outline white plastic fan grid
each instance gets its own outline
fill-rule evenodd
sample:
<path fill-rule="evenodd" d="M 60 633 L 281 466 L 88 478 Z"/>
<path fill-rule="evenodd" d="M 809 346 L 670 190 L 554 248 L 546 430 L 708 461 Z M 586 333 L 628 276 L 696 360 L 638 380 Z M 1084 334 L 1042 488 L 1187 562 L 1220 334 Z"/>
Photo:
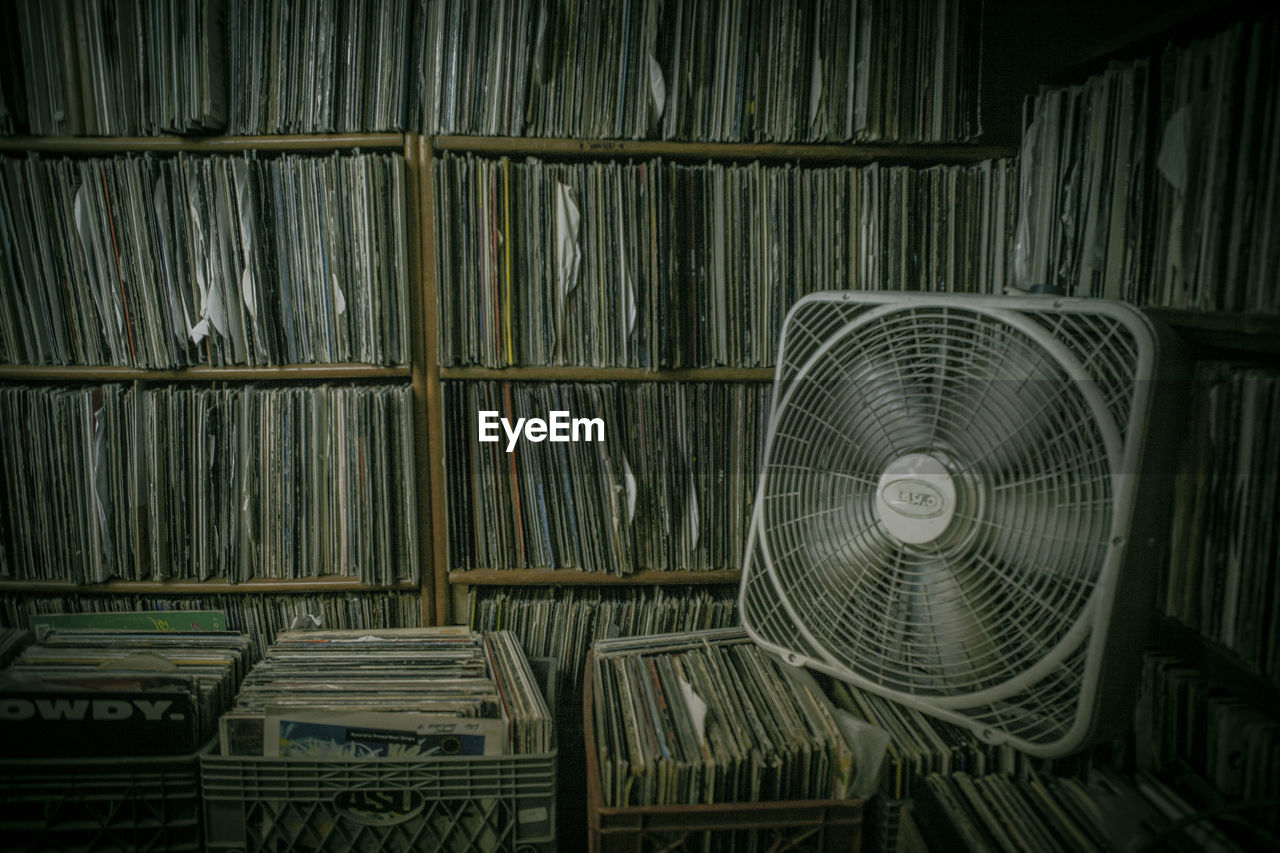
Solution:
<path fill-rule="evenodd" d="M 1089 663 L 1099 606 L 1111 607 L 1098 585 L 1113 572 L 1123 517 L 1116 504 L 1131 450 L 1126 445 L 1142 348 L 1132 325 L 1077 300 L 1013 299 L 982 297 L 908 297 L 890 294 L 820 294 L 802 301 L 787 319 L 744 576 L 743 622 L 757 639 L 788 656 L 910 704 L 961 718 L 985 734 L 1045 742 L 1064 738 L 1075 724 Z"/>

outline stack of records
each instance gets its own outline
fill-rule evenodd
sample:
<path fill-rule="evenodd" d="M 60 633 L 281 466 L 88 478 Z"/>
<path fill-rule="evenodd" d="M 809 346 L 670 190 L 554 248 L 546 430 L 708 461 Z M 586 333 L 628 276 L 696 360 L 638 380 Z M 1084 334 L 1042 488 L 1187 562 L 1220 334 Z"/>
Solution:
<path fill-rule="evenodd" d="M 969 730 L 934 719 L 920 712 L 841 682 L 833 682 L 830 690 L 832 699 L 837 706 L 889 733 L 890 739 L 882 772 L 881 793 L 896 800 L 914 797 L 925 776 L 935 773 L 963 772 L 975 778 L 992 773 L 1025 774 L 1031 769 L 1032 759 L 1007 745 L 993 745 L 981 741 Z"/>
<path fill-rule="evenodd" d="M 1153 773 L 1175 772 L 1185 767 L 1229 802 L 1275 802 L 1280 795 L 1280 721 L 1273 706 L 1257 697 L 1223 689 L 1211 675 L 1192 668 L 1175 656 L 1151 653 L 1146 656 L 1136 721 L 1138 767 Z M 1280 830 L 1280 810 L 1271 809 L 1268 824 L 1272 830 Z"/>
<path fill-rule="evenodd" d="M 786 310 L 802 295 L 835 287 L 854 290 L 884 289 L 952 293 L 1001 293 L 1007 282 L 1017 208 L 1017 164 L 1011 160 L 987 160 L 967 165 L 820 167 L 785 164 L 683 164 L 664 161 L 564 163 L 446 155 L 435 161 L 436 206 L 451 213 L 436 219 L 436 271 L 439 300 L 441 364 L 500 366 L 525 364 L 653 367 L 756 366 L 773 364 Z"/>
<path fill-rule="evenodd" d="M 1225 829 L 1216 828 L 1209 819 L 1215 815 L 1200 813 L 1159 780 L 1139 773 L 1132 783 L 1113 771 L 1095 770 L 1087 782 L 1043 776 L 1021 778 L 1000 774 L 975 779 L 963 773 L 928 776 L 916 804 L 915 821 L 932 849 L 1019 852 L 1029 850 L 1074 853 L 1078 851 L 1166 850 L 1173 851 L 1240 851 L 1260 848 L 1246 842 L 1238 845 Z M 1254 845 L 1264 835 L 1253 836 Z"/>
<path fill-rule="evenodd" d="M 641 570 L 730 570 L 739 568 L 755 486 L 770 389 L 765 383 L 564 383 L 445 382 L 444 392 L 450 567 L 457 569 L 565 568 L 622 575 Z M 564 435 L 537 442 L 513 439 L 500 428 L 499 416 L 514 424 L 519 416 L 559 412 Z M 496 441 L 477 441 L 483 413 Z"/>
<path fill-rule="evenodd" d="M 473 630 L 488 631 L 504 628 L 516 633 L 524 650 L 533 657 L 555 658 L 568 690 L 576 691 L 582 676 L 586 654 L 595 642 L 610 638 L 706 630 L 737 625 L 737 590 L 720 586 L 707 588 L 650 586 L 637 588 L 607 589 L 566 586 L 549 588 L 472 586 L 469 596 L 469 625 Z"/>
<path fill-rule="evenodd" d="M 221 754 L 317 759 L 419 758 L 456 755 L 492 755 L 549 751 L 551 735 L 550 713 L 518 645 L 510 634 L 489 640 L 459 628 L 364 631 L 290 631 L 281 633 L 263 661 L 246 677 L 235 707 L 221 718 Z"/>
<path fill-rule="evenodd" d="M 1149 70 L 1146 61 L 1119 64 L 1077 86 L 1044 90 L 1031 102 L 1021 150 L 1021 194 L 1015 274 L 1019 286 L 1048 283 L 1073 296 L 1146 301 L 1144 213 L 1147 205 L 1145 177 L 1149 155 L 1144 117 L 1148 114 Z"/>
<path fill-rule="evenodd" d="M 131 136 L 169 132 L 220 131 L 227 119 L 227 83 L 223 0 L 187 0 L 183 3 L 159 3 L 148 0 L 76 0 L 72 2 L 18 1 L 17 6 L 17 43 L 6 45 L 21 56 L 30 133 L 38 135 L 82 135 Z"/>
<path fill-rule="evenodd" d="M 1161 61 L 1160 142 L 1153 158 L 1154 228 L 1151 303 L 1174 308 L 1275 314 L 1280 311 L 1280 237 L 1280 90 L 1280 17 L 1272 13 L 1256 21 L 1233 24 L 1215 36 L 1167 51 Z"/>
<path fill-rule="evenodd" d="M 426 4 L 420 0 L 381 0 L 373 5 L 355 0 L 228 0 L 226 12 L 226 57 L 229 98 L 227 132 L 233 134 L 314 133 L 396 131 L 408 126 L 410 106 L 416 106 L 422 96 L 413 88 L 420 80 L 422 15 Z"/>
<path fill-rule="evenodd" d="M 1276 522 L 1280 493 L 1280 405 L 1280 371 L 1252 365 L 1204 362 L 1197 369 L 1192 389 L 1192 417 L 1177 480 L 1168 573 L 1162 599 L 1165 613 L 1232 651 L 1274 683 L 1280 685 L 1280 526 Z"/>
<path fill-rule="evenodd" d="M 837 799 L 847 796 L 854 777 L 854 755 L 837 721 L 836 712 L 811 677 L 802 670 L 787 667 L 757 647 L 741 629 L 601 641 L 594 647 L 592 677 L 595 741 L 604 803 L 612 807 L 737 802 Z"/>
<path fill-rule="evenodd" d="M 406 385 L 183 387 L 159 385 L 82 387 L 0 386 L 0 420 L 13 427 L 0 434 L 0 577 L 94 583 L 115 578 L 137 580 L 273 577 L 285 579 L 326 575 L 353 576 L 370 585 L 417 580 L 417 542 L 410 386 Z"/>
<path fill-rule="evenodd" d="M 11 363 L 113 365 L 164 369 L 199 364 L 264 365 L 347 362 L 393 365 L 408 362 L 408 304 L 404 158 L 396 154 L 354 154 L 323 156 L 158 156 L 150 154 L 84 159 L 32 155 L 0 158 L 0 256 L 6 259 L 6 286 L 0 296 L 0 359 Z"/>
<path fill-rule="evenodd" d="M 229 705 L 252 660 L 250 638 L 231 632 L 148 632 L 59 629 L 47 634 L 40 642 L 25 649 L 0 678 L 0 694 L 4 706 L 3 753 L 8 757 L 73 757 L 132 756 L 194 753 L 214 735 L 218 718 Z"/>

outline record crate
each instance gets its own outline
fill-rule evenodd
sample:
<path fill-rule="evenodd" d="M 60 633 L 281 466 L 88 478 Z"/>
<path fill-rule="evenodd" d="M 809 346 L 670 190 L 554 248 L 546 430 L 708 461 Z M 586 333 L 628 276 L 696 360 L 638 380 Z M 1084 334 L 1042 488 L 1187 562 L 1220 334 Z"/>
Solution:
<path fill-rule="evenodd" d="M 588 840 L 590 853 L 700 853 L 707 850 L 734 853 L 741 851 L 812 853 L 857 853 L 861 848 L 864 801 L 856 799 L 836 800 L 774 801 L 709 804 L 611 807 L 605 805 L 596 748 L 591 678 L 593 654 L 589 651 L 586 662 L 587 679 L 583 689 L 584 735 L 587 769 Z"/>
<path fill-rule="evenodd" d="M 209 755 L 202 757 L 200 770 L 204 801 L 206 849 L 212 853 L 262 853 L 301 849 L 326 853 L 375 853 L 386 850 L 420 850 L 444 853 L 551 853 L 555 852 L 557 749 L 544 754 L 434 757 L 416 760 L 385 758 L 332 760 Z M 557 678 L 553 661 L 531 657 L 530 664 L 553 711 Z"/>
<path fill-rule="evenodd" d="M 34 759 L 0 759 L 0 847 L 7 851 L 201 851 L 199 753 L 173 756 Z"/>

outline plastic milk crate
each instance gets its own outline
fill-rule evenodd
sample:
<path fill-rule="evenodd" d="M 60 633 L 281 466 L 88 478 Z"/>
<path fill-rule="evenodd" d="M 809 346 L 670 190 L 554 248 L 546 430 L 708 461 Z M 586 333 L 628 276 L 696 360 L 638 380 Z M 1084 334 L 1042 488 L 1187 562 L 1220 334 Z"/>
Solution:
<path fill-rule="evenodd" d="M 287 758 L 203 756 L 200 767 L 205 811 L 207 850 L 281 853 L 300 849 L 328 853 L 376 853 L 389 850 L 419 850 L 446 853 L 552 853 L 555 849 L 557 751 L 544 754 L 434 757 L 420 760 L 389 759 L 309 760 Z M 554 667 L 548 677 L 546 664 L 531 658 L 530 663 L 542 683 L 550 705 L 554 700 Z"/>
<path fill-rule="evenodd" d="M 0 760 L 0 848 L 9 851 L 201 851 L 201 832 L 198 754 L 171 756 Z"/>

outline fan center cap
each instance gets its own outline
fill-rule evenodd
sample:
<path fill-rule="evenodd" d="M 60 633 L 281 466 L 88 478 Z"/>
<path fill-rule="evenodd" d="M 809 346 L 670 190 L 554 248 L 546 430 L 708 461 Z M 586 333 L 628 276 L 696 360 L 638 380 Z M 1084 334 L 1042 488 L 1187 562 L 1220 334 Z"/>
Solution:
<path fill-rule="evenodd" d="M 879 519 L 891 535 L 907 544 L 922 544 L 938 538 L 948 527 L 955 512 L 956 492 L 954 481 L 944 465 L 932 455 L 915 453 L 901 456 L 891 462 L 881 475 L 877 486 L 876 507 Z"/>

